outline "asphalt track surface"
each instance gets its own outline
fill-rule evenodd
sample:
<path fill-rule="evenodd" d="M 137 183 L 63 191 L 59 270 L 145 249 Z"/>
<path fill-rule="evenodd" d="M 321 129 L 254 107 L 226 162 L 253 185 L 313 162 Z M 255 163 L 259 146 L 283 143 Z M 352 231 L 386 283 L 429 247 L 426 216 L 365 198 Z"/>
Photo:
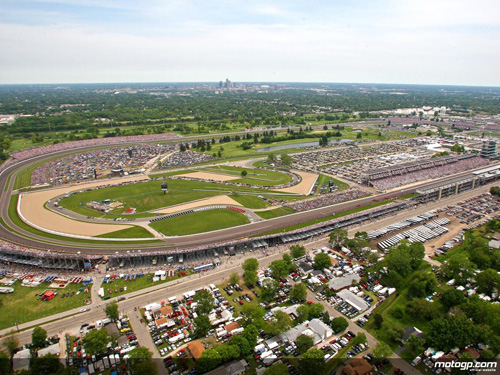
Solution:
<path fill-rule="evenodd" d="M 3 196 L 0 202 L 0 215 L 9 228 L 13 228 L 16 233 L 0 225 L 0 238 L 12 243 L 22 246 L 35 249 L 74 254 L 77 251 L 94 255 L 109 255 L 129 250 L 140 249 L 147 249 L 148 251 L 179 250 L 222 242 L 238 240 L 300 224 L 329 216 L 373 203 L 380 200 L 396 199 L 403 195 L 413 193 L 420 187 L 459 176 L 460 174 L 417 185 L 410 188 L 388 193 L 384 193 L 352 201 L 294 214 L 237 227 L 229 228 L 213 232 L 177 237 L 164 238 L 165 244 L 153 243 L 131 244 L 122 243 L 98 244 L 93 245 L 79 242 L 72 242 L 70 237 L 66 240 L 57 240 L 34 234 L 16 226 L 10 219 L 8 215 L 8 209 L 16 174 L 28 165 L 51 157 L 69 154 L 95 148 L 97 147 L 67 150 L 44 155 L 16 163 L 0 173 L 0 188 Z M 7 183 L 10 185 L 4 190 Z M 132 144 L 120 144 L 126 146 Z M 469 171 L 461 174 L 471 173 Z"/>

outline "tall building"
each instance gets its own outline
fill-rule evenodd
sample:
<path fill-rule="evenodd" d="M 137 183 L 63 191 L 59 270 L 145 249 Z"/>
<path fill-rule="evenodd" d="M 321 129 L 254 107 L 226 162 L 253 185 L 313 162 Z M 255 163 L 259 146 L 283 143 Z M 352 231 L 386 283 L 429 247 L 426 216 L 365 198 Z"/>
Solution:
<path fill-rule="evenodd" d="M 481 157 L 491 159 L 491 158 L 495 158 L 497 155 L 497 142 L 495 141 L 488 140 L 483 142 L 482 149 L 480 155 Z"/>

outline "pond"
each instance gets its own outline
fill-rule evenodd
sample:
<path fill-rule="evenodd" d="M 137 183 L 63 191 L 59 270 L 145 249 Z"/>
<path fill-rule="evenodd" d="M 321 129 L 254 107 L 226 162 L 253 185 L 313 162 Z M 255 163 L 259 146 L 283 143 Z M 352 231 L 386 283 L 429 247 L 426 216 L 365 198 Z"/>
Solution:
<path fill-rule="evenodd" d="M 258 149 L 254 151 L 261 152 L 270 152 L 280 150 L 295 148 L 299 148 L 314 147 L 319 145 L 319 139 L 318 141 L 308 142 L 304 142 L 292 144 L 287 144 L 271 146 Z M 338 140 L 330 140 L 329 143 L 331 145 L 350 144 L 354 142 L 353 140 L 349 139 L 342 139 Z"/>

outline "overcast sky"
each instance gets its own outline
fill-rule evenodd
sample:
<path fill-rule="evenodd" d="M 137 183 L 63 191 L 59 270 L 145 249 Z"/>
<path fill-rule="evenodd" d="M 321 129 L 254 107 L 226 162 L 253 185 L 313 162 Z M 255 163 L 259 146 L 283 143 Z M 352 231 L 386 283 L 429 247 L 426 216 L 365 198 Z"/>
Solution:
<path fill-rule="evenodd" d="M 228 78 L 233 81 L 344 82 L 409 83 L 500 86 L 500 1 L 496 0 L 307 0 L 300 1 L 220 0 L 0 0 L 0 83 L 139 82 L 219 81 Z"/>

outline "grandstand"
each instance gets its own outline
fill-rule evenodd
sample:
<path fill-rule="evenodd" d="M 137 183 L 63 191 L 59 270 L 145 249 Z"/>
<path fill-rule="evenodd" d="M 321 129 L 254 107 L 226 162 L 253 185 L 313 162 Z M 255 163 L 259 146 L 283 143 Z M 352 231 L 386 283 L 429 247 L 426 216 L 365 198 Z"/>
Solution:
<path fill-rule="evenodd" d="M 217 253 L 233 254 L 237 251 L 242 252 L 252 249 L 265 248 L 273 246 L 311 238 L 317 235 L 327 233 L 336 228 L 343 228 L 397 212 L 405 208 L 407 204 L 395 202 L 312 225 L 285 233 L 279 233 L 244 239 L 198 246 L 162 248 L 148 250 L 142 249 L 105 255 L 71 254 L 60 253 L 53 251 L 49 252 L 42 250 L 30 249 L 7 243 L 0 242 L 0 261 L 49 269 L 74 270 L 88 270 L 92 269 L 101 262 L 109 262 L 109 267 L 133 267 L 151 265 L 153 260 L 158 264 L 166 263 L 201 262 L 205 265 L 210 257 L 212 261 Z"/>
<path fill-rule="evenodd" d="M 458 173 L 486 165 L 490 162 L 472 154 L 457 156 L 447 156 L 417 161 L 373 170 L 366 172 L 362 175 L 362 179 L 363 183 L 370 185 L 381 190 L 384 190 L 416 182 L 424 180 Z"/>

